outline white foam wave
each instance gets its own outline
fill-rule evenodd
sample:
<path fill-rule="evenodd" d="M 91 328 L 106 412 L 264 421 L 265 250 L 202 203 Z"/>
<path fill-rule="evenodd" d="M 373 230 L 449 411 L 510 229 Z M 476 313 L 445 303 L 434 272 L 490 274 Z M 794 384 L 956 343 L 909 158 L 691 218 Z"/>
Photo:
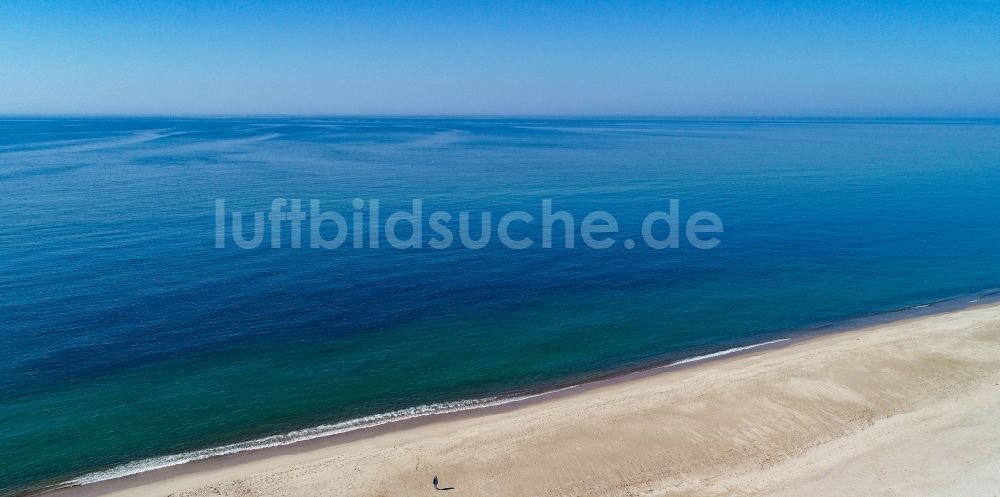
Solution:
<path fill-rule="evenodd" d="M 381 414 L 372 415 L 337 423 L 317 426 L 315 427 L 217 447 L 134 461 L 105 470 L 87 474 L 64 483 L 64 485 L 83 485 L 127 476 L 214 457 L 286 445 L 348 432 L 360 429 L 374 427 L 394 422 L 437 414 L 451 413 L 521 401 L 547 394 L 552 392 L 541 393 L 507 398 L 493 397 L 422 405 Z M 556 391 L 567 390 L 571 386 Z"/>
<path fill-rule="evenodd" d="M 533 394 L 511 397 L 497 397 L 428 404 L 354 419 L 338 423 L 322 425 L 310 428 L 222 446 L 170 455 L 139 460 L 123 464 L 106 470 L 90 473 L 68 481 L 63 485 L 82 485 L 104 481 L 220 456 L 288 445 L 295 443 L 344 433 L 356 430 L 375 427 L 394 422 L 438 414 L 452 413 L 522 401 L 537 397 L 575 388 L 580 385 L 573 385 L 564 388 Z M 789 340 L 789 337 L 683 359 L 669 364 L 666 367 L 694 362 L 735 353 L 746 350 Z"/>
<path fill-rule="evenodd" d="M 717 357 L 728 355 L 742 351 L 785 341 L 789 340 L 789 338 L 784 338 L 780 339 L 745 346 L 732 348 L 717 352 L 683 359 L 669 364 L 668 366 L 672 366 L 694 362 Z"/>

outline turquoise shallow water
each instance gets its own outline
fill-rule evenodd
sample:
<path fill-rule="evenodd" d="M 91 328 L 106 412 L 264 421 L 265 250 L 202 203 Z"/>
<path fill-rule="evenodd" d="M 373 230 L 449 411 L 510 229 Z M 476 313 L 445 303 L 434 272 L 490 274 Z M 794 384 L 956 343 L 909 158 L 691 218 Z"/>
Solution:
<path fill-rule="evenodd" d="M 0 289 L 0 427 L 0 494 L 57 483 L 126 463 L 205 449 L 424 405 L 519 395 L 695 355 L 794 335 L 815 326 L 1000 288 L 1000 120 L 605 120 L 261 118 L 219 119 L 0 119 Z M 349 216 L 352 198 L 380 199 L 384 215 L 422 198 L 426 210 L 540 213 L 542 198 L 579 219 L 592 210 L 610 211 L 621 225 L 616 245 L 608 249 L 567 248 L 511 250 L 494 241 L 482 249 L 352 249 L 349 242 L 336 250 L 215 247 L 214 199 L 225 198 L 229 210 L 265 211 L 275 197 L 314 199 Z M 644 215 L 669 208 L 669 199 L 680 199 L 682 218 L 702 209 L 717 213 L 726 226 L 714 250 L 623 248 L 625 238 L 638 239 Z M 173 460 L 158 459 L 127 471 Z"/>

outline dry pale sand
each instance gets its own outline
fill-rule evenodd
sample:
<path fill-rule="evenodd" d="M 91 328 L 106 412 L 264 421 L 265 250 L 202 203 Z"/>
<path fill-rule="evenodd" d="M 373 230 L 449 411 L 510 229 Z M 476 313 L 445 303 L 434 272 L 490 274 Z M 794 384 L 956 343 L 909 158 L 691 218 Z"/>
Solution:
<path fill-rule="evenodd" d="M 1000 306 L 990 305 L 819 337 L 784 347 L 614 383 L 482 415 L 441 418 L 433 422 L 350 441 L 321 444 L 305 450 L 258 455 L 218 463 L 64 490 L 56 493 L 133 496 L 406 496 L 439 495 L 431 488 L 431 475 L 440 475 L 442 486 L 455 486 L 446 496 L 597 496 L 644 495 L 699 496 L 998 496 L 1000 487 Z"/>

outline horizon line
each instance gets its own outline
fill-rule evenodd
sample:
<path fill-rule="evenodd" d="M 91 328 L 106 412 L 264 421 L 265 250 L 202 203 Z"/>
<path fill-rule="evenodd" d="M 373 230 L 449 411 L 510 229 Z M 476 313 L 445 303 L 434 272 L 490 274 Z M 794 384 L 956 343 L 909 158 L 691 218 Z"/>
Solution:
<path fill-rule="evenodd" d="M 695 119 L 718 120 L 724 119 L 745 120 L 827 119 L 874 120 L 993 120 L 1000 119 L 1000 115 L 886 115 L 818 114 L 513 114 L 451 114 L 447 113 L 435 114 L 383 114 L 373 113 L 369 114 L 303 113 L 166 113 L 61 113 L 11 114 L 0 113 L 0 119 L 99 118 L 192 118 L 215 119 L 250 118 L 346 118 L 375 119 L 379 118 L 398 119 L 610 119 Z"/>

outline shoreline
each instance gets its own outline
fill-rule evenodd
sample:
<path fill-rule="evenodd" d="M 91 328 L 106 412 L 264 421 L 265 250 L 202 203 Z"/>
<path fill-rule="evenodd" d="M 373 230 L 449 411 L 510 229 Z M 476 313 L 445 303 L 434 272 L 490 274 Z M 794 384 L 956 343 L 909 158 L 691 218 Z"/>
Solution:
<path fill-rule="evenodd" d="M 156 484 L 160 482 L 207 474 L 224 473 L 233 468 L 284 458 L 299 458 L 312 453 L 376 438 L 405 434 L 413 430 L 455 422 L 484 419 L 558 403 L 564 399 L 574 399 L 602 390 L 610 390 L 644 381 L 655 380 L 678 374 L 711 371 L 744 358 L 766 356 L 804 344 L 818 346 L 819 341 L 844 339 L 846 335 L 870 333 L 886 327 L 901 326 L 913 322 L 980 310 L 987 312 L 1000 308 L 997 292 L 983 293 L 964 305 L 960 302 L 964 297 L 854 319 L 805 331 L 794 336 L 702 355 L 636 371 L 625 372 L 553 390 L 484 403 L 442 412 L 427 412 L 400 419 L 391 419 L 368 426 L 351 428 L 347 431 L 323 434 L 308 439 L 205 458 L 80 485 L 43 489 L 27 494 L 52 496 L 73 495 L 103 495 Z"/>
<path fill-rule="evenodd" d="M 122 489 L 135 486 L 126 482 L 147 480 L 146 475 L 166 475 L 167 477 L 223 467 L 248 460 L 301 453 L 332 445 L 347 443 L 454 419 L 471 418 L 514 411 L 534 404 L 580 394 L 595 389 L 648 377 L 675 372 L 741 356 L 776 349 L 824 335 L 819 334 L 776 339 L 686 358 L 665 364 L 650 366 L 642 369 L 611 373 L 579 383 L 533 393 L 459 401 L 454 403 L 469 402 L 473 404 L 449 410 L 429 411 L 418 414 L 320 434 L 273 445 L 250 448 L 152 468 L 113 477 L 84 482 L 76 481 L 147 460 L 135 461 L 101 471 L 89 473 L 64 483 L 37 490 L 14 494 L 21 497 L 62 495 L 66 491 L 83 490 L 106 485 L 116 488 L 122 483 Z M 228 445 L 164 456 L 170 458 L 198 452 L 219 450 L 234 445 L 250 444 L 276 437 L 338 425 L 334 423 Z M 449 403 L 418 406 L 414 408 L 435 406 Z M 367 418 L 358 418 L 343 422 L 348 423 Z M 381 413 L 373 416 L 383 416 L 390 413 Z"/>

